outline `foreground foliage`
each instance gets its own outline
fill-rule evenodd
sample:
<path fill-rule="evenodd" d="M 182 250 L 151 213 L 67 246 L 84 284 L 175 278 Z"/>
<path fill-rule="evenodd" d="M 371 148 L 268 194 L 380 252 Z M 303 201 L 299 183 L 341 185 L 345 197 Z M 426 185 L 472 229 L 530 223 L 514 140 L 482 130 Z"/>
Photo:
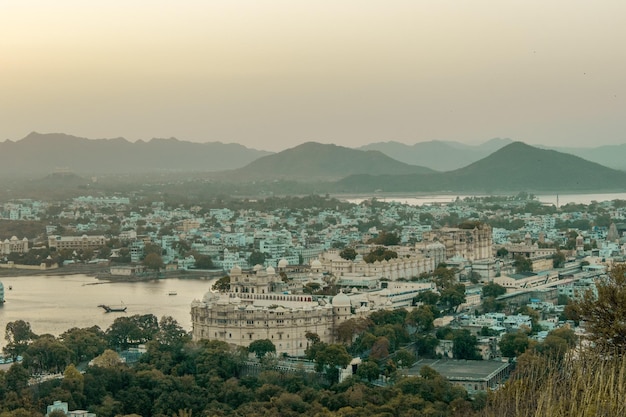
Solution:
<path fill-rule="evenodd" d="M 563 360 L 554 360 L 547 356 L 535 355 L 522 356 L 518 370 L 502 389 L 493 394 L 489 406 L 480 414 L 485 417 L 532 417 L 565 416 L 573 417 L 594 416 L 622 416 L 626 414 L 626 357 L 616 355 L 610 356 L 598 355 L 596 351 L 588 351 L 580 356 L 571 355 Z"/>

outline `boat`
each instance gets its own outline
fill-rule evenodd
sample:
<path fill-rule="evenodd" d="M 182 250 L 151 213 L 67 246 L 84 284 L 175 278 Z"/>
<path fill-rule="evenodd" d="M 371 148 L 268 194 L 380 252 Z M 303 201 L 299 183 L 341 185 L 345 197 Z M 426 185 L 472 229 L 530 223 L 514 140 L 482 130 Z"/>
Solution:
<path fill-rule="evenodd" d="M 168 295 L 172 296 L 177 295 L 177 292 L 175 291 L 170 291 L 169 290 Z"/>
<path fill-rule="evenodd" d="M 115 312 L 126 312 L 127 307 L 126 306 L 120 307 L 111 307 L 107 305 L 101 304 L 97 306 L 104 309 L 106 313 Z"/>

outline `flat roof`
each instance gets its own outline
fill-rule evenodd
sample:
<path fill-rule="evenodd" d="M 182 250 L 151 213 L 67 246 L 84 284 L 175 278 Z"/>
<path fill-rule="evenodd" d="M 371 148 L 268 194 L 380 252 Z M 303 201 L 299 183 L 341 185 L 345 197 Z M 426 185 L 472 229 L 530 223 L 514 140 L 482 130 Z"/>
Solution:
<path fill-rule="evenodd" d="M 471 360 L 437 359 L 422 359 L 417 362 L 409 370 L 409 375 L 415 376 L 418 375 L 422 367 L 427 366 L 433 369 L 440 374 L 450 380 L 461 381 L 459 380 L 478 381 L 488 381 L 498 373 L 506 369 L 511 365 L 507 362 L 497 361 Z"/>

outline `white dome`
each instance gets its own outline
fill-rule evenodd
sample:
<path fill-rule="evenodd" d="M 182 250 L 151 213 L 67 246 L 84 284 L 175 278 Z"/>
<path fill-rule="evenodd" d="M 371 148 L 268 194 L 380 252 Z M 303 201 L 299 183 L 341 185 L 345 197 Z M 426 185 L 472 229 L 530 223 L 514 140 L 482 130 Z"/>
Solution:
<path fill-rule="evenodd" d="M 316 259 L 311 262 L 311 268 L 313 268 L 318 269 L 322 267 L 322 265 L 320 261 Z"/>
<path fill-rule="evenodd" d="M 289 264 L 289 263 L 286 259 L 282 258 L 278 263 L 278 268 L 286 268 Z"/>
<path fill-rule="evenodd" d="M 275 269 L 271 266 L 269 266 L 268 268 L 267 266 L 266 273 L 269 275 L 274 275 L 275 273 Z"/>
<path fill-rule="evenodd" d="M 239 266 L 235 264 L 231 270 L 230 273 L 230 275 L 237 275 L 241 274 L 242 270 L 241 269 Z"/>
<path fill-rule="evenodd" d="M 335 307 L 349 307 L 352 305 L 348 296 L 342 292 L 341 292 L 334 297 L 333 296 L 332 302 L 332 306 Z"/>
<path fill-rule="evenodd" d="M 253 271 L 256 272 L 257 272 L 263 269 L 263 266 L 259 264 L 257 264 L 253 267 Z"/>

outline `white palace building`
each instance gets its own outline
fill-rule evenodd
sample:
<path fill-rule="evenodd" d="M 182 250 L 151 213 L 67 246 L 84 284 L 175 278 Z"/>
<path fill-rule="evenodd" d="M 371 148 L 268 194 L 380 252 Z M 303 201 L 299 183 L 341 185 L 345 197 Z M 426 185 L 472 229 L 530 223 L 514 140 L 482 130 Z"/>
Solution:
<path fill-rule="evenodd" d="M 330 343 L 335 341 L 335 329 L 340 323 L 352 317 L 350 298 L 341 292 L 329 302 L 324 299 L 316 300 L 313 296 L 304 294 L 286 294 L 275 291 L 283 285 L 280 275 L 276 274 L 274 268 L 257 269 L 252 273 L 245 273 L 236 265 L 230 272 L 230 291 L 226 293 L 207 292 L 202 301 L 195 300 L 192 304 L 191 312 L 192 320 L 192 336 L 194 340 L 210 339 L 223 341 L 236 346 L 247 346 L 255 340 L 268 339 L 275 343 L 277 354 L 303 356 L 308 342 L 306 338 L 307 332 L 316 333 L 323 342 Z"/>
<path fill-rule="evenodd" d="M 247 346 L 255 340 L 269 339 L 274 343 L 278 354 L 287 354 L 293 356 L 303 356 L 308 345 L 307 332 L 316 333 L 324 343 L 335 343 L 337 326 L 351 318 L 363 317 L 378 309 L 393 309 L 411 306 L 413 297 L 422 291 L 434 290 L 434 283 L 386 282 L 383 287 L 361 292 L 355 289 L 348 289 L 349 293 L 341 292 L 333 297 L 318 297 L 306 294 L 293 294 L 286 290 L 288 286 L 272 266 L 265 269 L 260 266 L 255 267 L 253 271 L 244 272 L 236 265 L 230 272 L 230 288 L 228 292 L 207 292 L 201 300 L 194 300 L 191 307 L 192 327 L 192 336 L 194 340 L 220 340 L 235 346 Z M 311 271 L 316 271 L 319 266 L 319 261 L 312 261 Z"/>

